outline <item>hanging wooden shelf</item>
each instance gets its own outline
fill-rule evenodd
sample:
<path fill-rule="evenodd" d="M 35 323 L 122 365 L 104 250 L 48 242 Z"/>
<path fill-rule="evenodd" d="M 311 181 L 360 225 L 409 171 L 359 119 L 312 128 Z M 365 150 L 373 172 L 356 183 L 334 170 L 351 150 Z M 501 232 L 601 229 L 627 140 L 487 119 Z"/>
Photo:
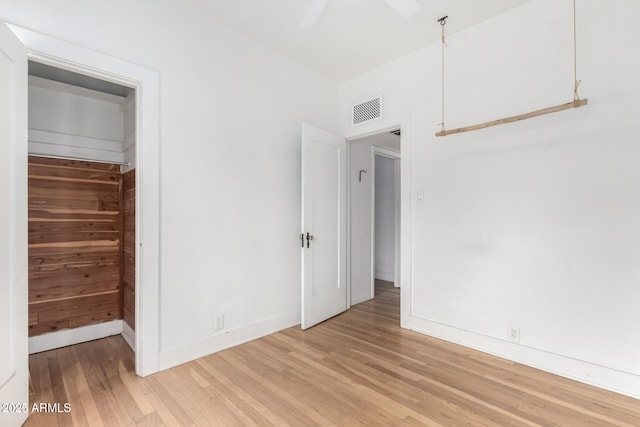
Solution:
<path fill-rule="evenodd" d="M 448 130 L 443 130 L 436 133 L 436 137 L 441 137 L 449 135 L 482 129 L 490 127 L 514 122 L 561 111 L 573 108 L 578 108 L 587 105 L 588 103 L 587 99 L 577 99 L 571 102 L 534 111 L 497 120 L 490 121 L 475 125 Z"/>
<path fill-rule="evenodd" d="M 475 125 L 448 130 L 445 127 L 445 53 L 446 43 L 444 30 L 448 16 L 438 19 L 438 23 L 441 25 L 442 55 L 442 92 L 441 96 L 442 106 L 442 111 L 441 130 L 435 134 L 437 138 L 449 135 L 472 131 L 509 123 L 558 112 L 573 108 L 578 108 L 588 104 L 587 99 L 580 99 L 578 91 L 581 82 L 577 77 L 577 43 L 576 20 L 576 0 L 573 0 L 573 67 L 574 81 L 575 85 L 573 90 L 574 94 L 574 98 L 572 102 L 542 109 L 501 119 L 490 121 Z"/>

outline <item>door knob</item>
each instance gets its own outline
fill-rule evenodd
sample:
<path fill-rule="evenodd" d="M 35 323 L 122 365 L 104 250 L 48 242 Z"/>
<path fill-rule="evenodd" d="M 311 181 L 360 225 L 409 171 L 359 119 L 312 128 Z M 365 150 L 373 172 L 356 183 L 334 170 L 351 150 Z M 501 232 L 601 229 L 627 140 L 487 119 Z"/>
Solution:
<path fill-rule="evenodd" d="M 311 235 L 308 231 L 306 234 L 307 246 L 308 249 L 310 246 L 310 241 L 313 240 L 313 235 Z"/>

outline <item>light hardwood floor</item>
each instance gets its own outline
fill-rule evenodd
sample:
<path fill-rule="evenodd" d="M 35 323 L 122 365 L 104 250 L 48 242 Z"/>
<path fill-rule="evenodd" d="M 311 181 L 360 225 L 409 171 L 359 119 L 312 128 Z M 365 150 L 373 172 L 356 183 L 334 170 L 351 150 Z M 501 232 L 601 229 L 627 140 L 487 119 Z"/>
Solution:
<path fill-rule="evenodd" d="M 332 426 L 468 425 L 531 426 L 640 426 L 640 401 L 595 388 L 399 328 L 399 292 L 386 282 L 379 282 L 376 299 L 355 306 L 349 311 L 307 331 L 295 327 L 145 378 L 137 378 L 134 373 L 133 355 L 121 337 L 114 337 L 32 355 L 30 361 L 35 393 L 31 402 L 71 403 L 71 413 L 32 413 L 26 426 L 114 426 L 118 425 L 175 426 L 202 425 L 224 426 L 311 425 Z"/>

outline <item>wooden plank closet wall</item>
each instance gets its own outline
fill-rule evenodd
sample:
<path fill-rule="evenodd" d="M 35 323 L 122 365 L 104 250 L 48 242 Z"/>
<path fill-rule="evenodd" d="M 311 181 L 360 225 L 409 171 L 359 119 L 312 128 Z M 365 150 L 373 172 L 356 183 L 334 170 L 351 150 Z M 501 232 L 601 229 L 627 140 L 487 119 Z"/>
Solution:
<path fill-rule="evenodd" d="M 120 166 L 89 162 L 29 157 L 28 171 L 29 261 L 29 335 L 33 336 L 66 328 L 73 328 L 122 318 L 121 252 L 120 243 L 121 205 L 122 204 Z"/>
<path fill-rule="evenodd" d="M 122 243 L 122 265 L 123 307 L 123 319 L 129 326 L 133 330 L 135 330 L 135 170 L 131 170 L 122 176 L 123 182 L 122 188 L 123 194 L 122 214 L 123 220 Z"/>

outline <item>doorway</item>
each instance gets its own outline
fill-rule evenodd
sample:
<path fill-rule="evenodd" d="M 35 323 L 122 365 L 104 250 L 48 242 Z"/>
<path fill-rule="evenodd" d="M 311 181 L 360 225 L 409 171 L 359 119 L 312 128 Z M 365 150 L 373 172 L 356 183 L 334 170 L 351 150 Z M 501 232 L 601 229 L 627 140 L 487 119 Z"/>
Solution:
<path fill-rule="evenodd" d="M 342 137 L 305 123 L 302 124 L 301 207 L 301 232 L 298 244 L 302 246 L 301 267 L 301 324 L 303 329 L 349 309 L 352 305 L 371 299 L 375 294 L 373 231 L 373 186 L 370 177 L 374 168 L 374 144 L 364 139 L 370 137 L 394 137 L 394 148 L 400 147 L 410 153 L 411 116 L 409 112 L 360 124 L 344 131 Z M 400 248 L 396 253 L 400 267 L 395 273 L 399 275 L 400 313 L 400 328 L 411 329 L 411 283 L 410 204 L 410 163 L 404 158 L 400 163 L 398 220 Z M 315 279 L 321 279 L 327 289 L 332 289 L 330 305 L 309 297 L 323 295 L 323 291 L 314 292 Z M 318 235 L 314 228 L 314 218 L 319 215 L 332 220 L 334 224 Z M 306 321 L 310 312 L 319 314 L 313 323 Z M 323 253 L 315 255 L 315 248 L 324 246 Z M 316 189 L 312 183 L 322 184 Z M 399 150 L 390 150 L 399 156 Z M 318 272 L 315 278 L 310 272 Z M 327 200 L 332 202 L 328 209 Z"/>
<path fill-rule="evenodd" d="M 26 197 L 26 159 L 20 158 L 27 153 L 26 141 L 27 121 L 26 112 L 27 98 L 27 60 L 33 61 L 134 88 L 137 96 L 136 109 L 136 170 L 138 176 L 136 182 L 136 292 L 135 313 L 136 323 L 140 328 L 135 337 L 136 342 L 135 363 L 137 375 L 145 376 L 156 372 L 160 369 L 159 350 L 159 323 L 160 249 L 159 233 L 160 227 L 160 96 L 159 74 L 155 70 L 12 24 L 6 24 L 7 29 L 3 30 L 3 47 L 12 50 L 8 56 L 17 66 L 16 84 L 14 88 L 16 115 L 16 163 L 12 166 L 18 174 L 12 178 L 25 183 L 22 197 Z M 24 279 L 24 287 L 16 292 L 16 299 L 25 301 L 24 306 L 26 310 L 27 290 L 26 276 L 27 260 L 19 257 L 10 261 Z M 18 358 L 27 357 L 27 326 L 25 321 L 24 328 L 16 328 L 17 340 L 26 344 L 13 356 Z M 26 219 L 26 199 L 24 204 L 15 205 L 14 216 Z M 18 228 L 24 223 L 24 237 L 15 244 L 26 249 L 27 241 L 26 235 L 27 229 L 26 221 L 18 224 Z"/>
<path fill-rule="evenodd" d="M 376 284 L 400 287 L 400 129 L 393 129 L 362 138 L 349 141 L 350 190 L 349 195 L 350 217 L 350 301 L 351 305 L 366 301 L 375 297 Z"/>
<path fill-rule="evenodd" d="M 121 333 L 135 353 L 135 217 L 136 89 L 34 61 L 29 61 L 28 91 L 29 103 L 28 119 L 29 137 L 28 185 L 29 353 L 35 353 Z"/>
<path fill-rule="evenodd" d="M 374 146 L 374 178 L 374 199 L 372 204 L 373 218 L 373 245 L 374 255 L 373 260 L 374 280 L 375 284 L 373 293 L 375 297 L 376 288 L 384 284 L 390 284 L 398 289 L 400 285 L 400 163 L 399 152 Z"/>

